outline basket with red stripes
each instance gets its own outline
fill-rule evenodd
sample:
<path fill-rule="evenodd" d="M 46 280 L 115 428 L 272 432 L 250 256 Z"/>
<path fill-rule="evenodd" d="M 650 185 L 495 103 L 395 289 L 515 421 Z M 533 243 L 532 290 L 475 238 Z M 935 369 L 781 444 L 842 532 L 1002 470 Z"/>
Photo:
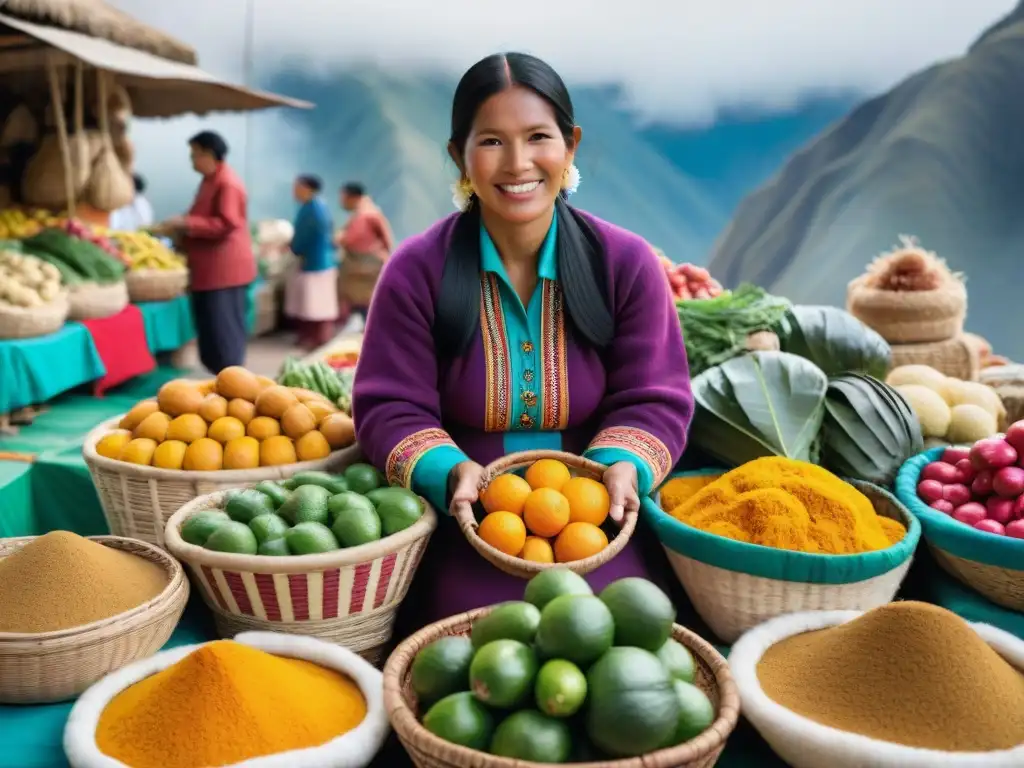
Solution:
<path fill-rule="evenodd" d="M 223 637 L 232 637 L 241 631 L 275 631 L 321 638 L 349 648 L 375 663 L 380 661 L 384 645 L 390 640 L 398 607 L 406 595 L 438 520 L 435 511 L 425 502 L 425 514 L 409 528 L 369 544 L 312 555 L 277 557 L 216 552 L 185 542 L 179 533 L 183 523 L 201 511 L 223 508 L 228 492 L 218 492 L 198 497 L 181 508 L 166 522 L 165 547 L 189 569 L 193 582 L 214 615 L 217 632 Z"/>

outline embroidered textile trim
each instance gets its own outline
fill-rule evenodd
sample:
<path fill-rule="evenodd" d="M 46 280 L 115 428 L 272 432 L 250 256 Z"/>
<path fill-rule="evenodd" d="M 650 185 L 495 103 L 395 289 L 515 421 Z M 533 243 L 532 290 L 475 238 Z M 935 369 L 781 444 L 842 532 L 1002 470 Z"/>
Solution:
<path fill-rule="evenodd" d="M 563 430 L 568 426 L 569 408 L 569 393 L 567 363 L 567 348 L 564 319 L 564 302 L 562 292 L 556 281 L 544 280 L 542 299 L 542 329 L 541 348 L 542 384 L 545 388 L 542 419 L 542 430 Z"/>
<path fill-rule="evenodd" d="M 450 435 L 444 430 L 437 428 L 429 428 L 411 434 L 398 443 L 388 456 L 386 467 L 386 475 L 389 485 L 395 485 L 407 488 L 411 487 L 413 472 L 418 461 L 428 450 L 441 445 L 455 445 Z"/>
<path fill-rule="evenodd" d="M 591 450 L 601 448 L 617 448 L 624 449 L 640 457 L 652 470 L 654 487 L 658 486 L 670 472 L 672 464 L 671 455 L 668 449 L 662 441 L 647 431 L 632 427 L 613 427 L 600 431 L 587 449 Z"/>
<path fill-rule="evenodd" d="M 511 368 L 507 337 L 499 290 L 498 277 L 486 272 L 481 279 L 481 325 L 486 375 L 485 432 L 509 432 L 511 419 Z"/>

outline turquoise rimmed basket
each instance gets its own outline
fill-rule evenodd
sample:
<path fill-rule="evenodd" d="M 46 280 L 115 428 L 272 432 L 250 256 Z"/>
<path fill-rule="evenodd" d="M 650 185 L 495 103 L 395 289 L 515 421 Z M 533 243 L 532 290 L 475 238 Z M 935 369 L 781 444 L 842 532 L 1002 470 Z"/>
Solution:
<path fill-rule="evenodd" d="M 903 464 L 896 478 L 896 492 L 899 499 L 920 521 L 925 539 L 939 565 L 951 575 L 998 605 L 1024 613 L 1024 540 L 996 535 L 977 530 L 925 504 L 917 495 L 916 489 L 924 466 L 941 458 L 944 448 L 935 448 L 912 457 Z"/>
<path fill-rule="evenodd" d="M 890 493 L 870 483 L 846 480 L 869 498 L 878 514 L 901 521 L 908 529 L 904 539 L 887 549 L 855 555 L 826 555 L 784 550 L 732 540 L 688 526 L 662 510 L 655 499 L 645 498 L 642 510 L 653 527 L 680 582 L 700 616 L 720 639 L 730 644 L 749 629 L 779 615 L 810 610 L 867 610 L 891 602 L 909 569 L 922 529 L 915 516 Z M 718 476 L 726 471 L 718 469 L 684 473 L 678 476 Z"/>

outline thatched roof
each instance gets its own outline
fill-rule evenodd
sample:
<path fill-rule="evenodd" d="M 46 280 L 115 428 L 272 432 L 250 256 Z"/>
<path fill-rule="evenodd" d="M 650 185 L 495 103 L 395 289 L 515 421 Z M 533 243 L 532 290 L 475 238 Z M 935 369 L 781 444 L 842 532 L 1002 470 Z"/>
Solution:
<path fill-rule="evenodd" d="M 194 49 L 156 29 L 148 26 L 101 0 L 9 0 L 1 6 L 3 13 L 29 22 L 50 25 L 98 38 L 180 62 L 195 65 L 197 58 Z M 165 0 L 152 0 L 158 3 Z"/>

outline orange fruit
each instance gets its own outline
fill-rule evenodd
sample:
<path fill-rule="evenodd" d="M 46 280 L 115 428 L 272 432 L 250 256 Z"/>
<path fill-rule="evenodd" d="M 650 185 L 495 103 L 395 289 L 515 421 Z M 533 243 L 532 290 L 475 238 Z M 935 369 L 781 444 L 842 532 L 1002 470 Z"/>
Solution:
<path fill-rule="evenodd" d="M 553 537 L 558 535 L 569 521 L 570 510 L 568 501 L 562 494 L 555 490 L 548 488 L 540 488 L 531 492 L 527 498 L 524 507 L 524 520 L 531 533 L 545 537 Z"/>
<path fill-rule="evenodd" d="M 528 561 L 544 563 L 555 563 L 552 547 L 548 540 L 540 537 L 532 536 L 528 536 L 519 557 Z"/>
<path fill-rule="evenodd" d="M 532 490 L 530 485 L 525 479 L 514 474 L 502 474 L 493 479 L 483 492 L 481 500 L 484 508 L 488 513 L 501 510 L 511 512 L 522 517 L 525 502 Z"/>
<path fill-rule="evenodd" d="M 569 470 L 563 463 L 554 459 L 542 459 L 535 462 L 526 470 L 525 477 L 532 489 L 548 488 L 559 492 L 571 477 Z"/>
<path fill-rule="evenodd" d="M 608 515 L 610 504 L 610 498 L 607 490 L 601 482 L 590 478 L 582 477 L 576 477 L 569 480 L 562 488 L 561 492 L 569 502 L 570 514 L 570 522 L 584 522 L 599 526 L 603 524 Z"/>
<path fill-rule="evenodd" d="M 608 539 L 604 532 L 597 526 L 587 522 L 572 522 L 565 526 L 557 538 L 554 545 L 554 554 L 557 562 L 564 563 L 585 559 L 598 553 L 608 546 Z"/>
<path fill-rule="evenodd" d="M 478 534 L 483 540 L 505 554 L 516 556 L 522 551 L 526 541 L 526 529 L 522 519 L 517 515 L 511 512 L 499 510 L 488 514 L 479 525 Z"/>

